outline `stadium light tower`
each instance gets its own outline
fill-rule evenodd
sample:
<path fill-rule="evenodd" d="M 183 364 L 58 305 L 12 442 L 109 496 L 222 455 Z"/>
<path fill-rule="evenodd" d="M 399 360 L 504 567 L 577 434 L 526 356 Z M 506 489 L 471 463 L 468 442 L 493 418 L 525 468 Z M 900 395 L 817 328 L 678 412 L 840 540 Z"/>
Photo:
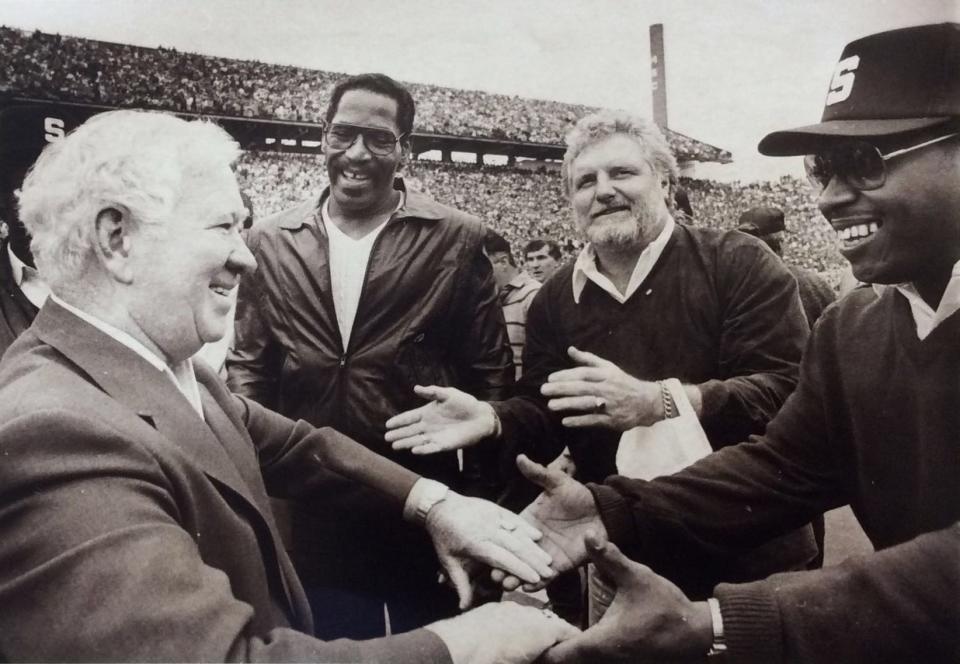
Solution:
<path fill-rule="evenodd" d="M 654 24 L 649 27 L 651 72 L 651 82 L 653 113 L 654 122 L 663 128 L 668 128 L 667 99 L 663 29 L 663 24 Z"/>

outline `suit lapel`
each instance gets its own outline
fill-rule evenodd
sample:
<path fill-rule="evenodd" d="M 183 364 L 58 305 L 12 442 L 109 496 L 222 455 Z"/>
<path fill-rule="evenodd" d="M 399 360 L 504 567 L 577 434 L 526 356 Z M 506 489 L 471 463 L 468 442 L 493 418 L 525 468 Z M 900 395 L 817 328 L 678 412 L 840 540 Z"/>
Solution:
<path fill-rule="evenodd" d="M 312 633 L 312 621 L 310 609 L 300 581 L 284 548 L 272 511 L 254 451 L 255 447 L 231 403 L 232 397 L 212 371 L 199 364 L 196 368 L 206 422 L 231 459 L 236 460 L 238 471 L 249 486 L 271 535 L 273 553 L 280 572 L 279 576 L 282 586 L 297 622 L 303 630 Z"/>
<path fill-rule="evenodd" d="M 262 481 L 253 446 L 245 430 L 232 421 L 223 405 L 211 396 L 210 379 L 202 368 L 198 373 L 206 423 L 169 378 L 132 350 L 49 299 L 38 315 L 34 328 L 39 338 L 56 349 L 85 372 L 100 389 L 135 413 L 176 446 L 213 480 L 242 497 L 261 525 L 265 525 L 273 544 L 267 556 L 275 561 L 281 587 L 298 622 L 310 625 L 310 613 L 302 589 L 282 546 Z M 214 381 L 213 391 L 223 391 L 222 399 L 230 400 L 229 394 Z"/>

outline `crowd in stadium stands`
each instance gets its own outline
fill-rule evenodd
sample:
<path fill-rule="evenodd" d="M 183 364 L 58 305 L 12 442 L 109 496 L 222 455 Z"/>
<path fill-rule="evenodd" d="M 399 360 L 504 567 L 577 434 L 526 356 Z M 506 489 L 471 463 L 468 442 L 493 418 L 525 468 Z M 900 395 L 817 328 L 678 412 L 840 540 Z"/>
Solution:
<path fill-rule="evenodd" d="M 0 27 L 0 91 L 29 97 L 315 122 L 320 121 L 329 91 L 342 74 L 186 53 L 172 49 L 139 47 Z M 557 240 L 569 255 L 575 253 L 580 245 L 561 194 L 558 175 L 503 166 L 447 165 L 420 159 L 407 170 L 413 186 L 453 206 L 478 215 L 518 247 L 534 236 Z M 592 109 L 583 106 L 417 84 L 409 85 L 417 102 L 417 129 L 422 132 L 552 143 L 560 143 L 569 125 Z M 740 186 L 693 179 L 681 182 L 689 192 L 698 224 L 733 228 L 740 212 L 757 205 L 773 205 L 786 210 L 788 232 L 785 244 L 785 260 L 832 276 L 842 265 L 833 234 L 811 203 L 812 198 L 802 182 L 788 178 L 776 183 L 762 183 Z M 326 185 L 318 157 L 296 153 L 247 153 L 238 170 L 258 216 L 277 211 Z M 687 156 L 710 147 L 682 135 L 670 133 L 674 149 Z"/>
<path fill-rule="evenodd" d="M 31 97 L 231 115 L 235 116 L 313 122 L 320 122 L 332 86 L 345 74 L 241 60 L 212 57 L 163 48 L 149 48 L 26 31 L 0 26 L 0 48 L 5 60 L 0 66 L 0 91 Z M 417 131 L 429 133 L 555 144 L 562 143 L 564 134 L 578 118 L 596 109 L 580 105 L 411 83 L 409 88 L 417 102 Z M 675 132 L 669 132 L 672 147 L 681 155 L 700 160 L 721 159 L 722 151 Z"/>
<path fill-rule="evenodd" d="M 516 251 L 534 236 L 554 239 L 572 256 L 581 245 L 561 192 L 559 173 L 506 167 L 415 160 L 405 169 L 408 186 L 427 193 L 439 201 L 476 215 L 509 240 Z M 779 207 L 785 211 L 787 229 L 784 245 L 784 259 L 790 263 L 825 274 L 835 286 L 843 261 L 837 250 L 835 235 L 816 209 L 806 183 L 794 178 L 785 178 L 775 183 L 729 184 L 682 178 L 681 185 L 688 191 L 695 214 L 694 223 L 720 228 L 735 228 L 740 213 L 752 207 L 764 205 Z M 289 153 L 248 152 L 241 159 L 238 171 L 244 191 L 251 197 L 257 217 L 278 211 L 320 190 L 327 183 L 318 156 Z"/>

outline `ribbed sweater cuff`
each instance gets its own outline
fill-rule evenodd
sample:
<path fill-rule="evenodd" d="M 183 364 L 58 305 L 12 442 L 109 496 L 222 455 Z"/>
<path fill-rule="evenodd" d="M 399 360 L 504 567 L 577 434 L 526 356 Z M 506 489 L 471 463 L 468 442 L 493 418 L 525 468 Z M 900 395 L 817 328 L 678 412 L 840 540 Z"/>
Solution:
<path fill-rule="evenodd" d="M 593 495 L 601 519 L 606 529 L 609 540 L 622 548 L 624 541 L 630 543 L 633 539 L 634 527 L 632 513 L 628 503 L 619 492 L 607 486 L 589 483 L 587 487 Z"/>
<path fill-rule="evenodd" d="M 712 379 L 697 385 L 701 393 L 701 419 L 712 416 L 723 408 L 729 398 L 729 391 L 725 383 L 720 380 Z"/>
<path fill-rule="evenodd" d="M 719 584 L 713 594 L 719 601 L 729 662 L 736 663 L 776 664 L 783 661 L 783 638 L 779 610 L 773 594 L 768 583 L 761 581 L 747 584 Z"/>

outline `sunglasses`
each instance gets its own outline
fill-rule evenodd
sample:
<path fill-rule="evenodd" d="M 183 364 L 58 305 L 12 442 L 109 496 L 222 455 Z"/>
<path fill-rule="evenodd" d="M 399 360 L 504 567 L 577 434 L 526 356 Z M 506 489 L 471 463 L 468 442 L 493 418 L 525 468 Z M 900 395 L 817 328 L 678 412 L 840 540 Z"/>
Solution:
<path fill-rule="evenodd" d="M 887 171 L 886 162 L 894 158 L 949 139 L 959 135 L 960 133 L 951 133 L 914 145 L 883 154 L 875 145 L 863 140 L 854 140 L 842 142 L 816 154 L 804 156 L 804 165 L 807 177 L 814 189 L 819 192 L 825 190 L 835 176 L 841 177 L 849 186 L 862 191 L 874 190 L 884 185 Z"/>
<path fill-rule="evenodd" d="M 347 150 L 354 144 L 358 137 L 362 137 L 363 144 L 370 153 L 380 156 L 387 156 L 393 153 L 397 144 L 405 135 L 398 137 L 388 130 L 361 126 L 344 123 L 333 123 L 324 128 L 324 139 L 329 147 L 336 150 Z"/>

